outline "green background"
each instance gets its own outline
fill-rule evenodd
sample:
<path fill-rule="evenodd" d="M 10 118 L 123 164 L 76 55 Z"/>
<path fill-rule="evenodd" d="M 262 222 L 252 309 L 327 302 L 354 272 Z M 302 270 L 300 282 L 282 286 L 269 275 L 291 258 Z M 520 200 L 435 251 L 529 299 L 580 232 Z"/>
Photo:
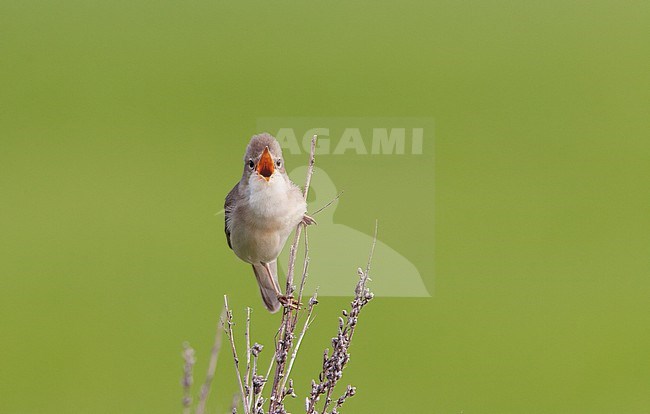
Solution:
<path fill-rule="evenodd" d="M 197 350 L 199 379 L 204 371 L 223 294 L 228 293 L 240 322 L 246 306 L 254 306 L 254 339 L 270 346 L 277 317 L 262 311 L 251 273 L 226 247 L 219 215 L 223 198 L 240 176 L 242 151 L 259 117 L 430 117 L 435 119 L 435 150 L 409 159 L 352 157 L 339 164 L 330 156 L 319 161 L 346 189 L 334 219 L 369 235 L 377 217 L 382 240 L 408 256 L 423 276 L 432 298 L 376 298 L 362 317 L 343 382 L 359 387 L 344 413 L 646 413 L 650 411 L 650 217 L 649 33 L 650 3 L 641 1 L 320 2 L 122 1 L 0 1 L 0 413 L 180 413 L 181 343 L 188 339 Z M 349 302 L 344 298 L 324 298 L 300 355 L 295 376 L 297 393 L 304 395 L 335 330 L 337 313 Z M 210 412 L 225 413 L 235 389 L 232 361 L 221 359 Z M 299 413 L 302 397 L 291 406 Z"/>

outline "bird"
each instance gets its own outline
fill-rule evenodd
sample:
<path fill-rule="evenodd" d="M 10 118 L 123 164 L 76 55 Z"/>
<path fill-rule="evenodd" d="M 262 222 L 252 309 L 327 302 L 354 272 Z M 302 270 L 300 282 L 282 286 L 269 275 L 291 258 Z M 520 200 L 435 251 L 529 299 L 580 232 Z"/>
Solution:
<path fill-rule="evenodd" d="M 239 259 L 251 265 L 259 287 L 263 302 L 267 310 L 274 314 L 283 305 L 292 307 L 297 305 L 292 298 L 283 295 L 278 284 L 277 259 L 293 229 L 301 223 L 305 225 L 316 224 L 315 220 L 307 215 L 307 204 L 300 188 L 291 181 L 285 169 L 281 146 L 273 136 L 267 133 L 252 136 L 247 146 L 244 157 L 243 173 L 240 180 L 226 196 L 224 205 L 225 225 L 225 234 L 228 245 Z"/>

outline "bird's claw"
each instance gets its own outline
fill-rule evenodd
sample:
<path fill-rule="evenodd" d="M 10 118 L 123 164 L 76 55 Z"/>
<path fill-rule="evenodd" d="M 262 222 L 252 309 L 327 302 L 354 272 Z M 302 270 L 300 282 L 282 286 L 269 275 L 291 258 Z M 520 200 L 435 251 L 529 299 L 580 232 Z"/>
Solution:
<path fill-rule="evenodd" d="M 283 295 L 279 295 L 278 298 L 279 302 L 286 308 L 297 310 L 301 308 L 302 307 L 302 303 L 301 303 L 292 296 Z"/>
<path fill-rule="evenodd" d="M 314 224 L 315 225 L 317 225 L 317 222 L 311 217 L 305 214 L 302 219 L 302 223 L 306 225 L 306 226 Z"/>

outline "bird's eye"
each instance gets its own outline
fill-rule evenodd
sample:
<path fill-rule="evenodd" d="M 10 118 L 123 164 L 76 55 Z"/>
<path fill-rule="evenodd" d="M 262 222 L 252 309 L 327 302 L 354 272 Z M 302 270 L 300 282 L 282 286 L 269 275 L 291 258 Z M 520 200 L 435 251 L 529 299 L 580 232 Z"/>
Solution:
<path fill-rule="evenodd" d="M 254 162 L 251 158 L 251 160 L 249 160 L 248 165 L 250 169 L 253 169 L 254 167 Z"/>
<path fill-rule="evenodd" d="M 281 167 L 282 163 L 281 159 L 279 159 L 276 161 L 276 165 L 279 169 Z"/>

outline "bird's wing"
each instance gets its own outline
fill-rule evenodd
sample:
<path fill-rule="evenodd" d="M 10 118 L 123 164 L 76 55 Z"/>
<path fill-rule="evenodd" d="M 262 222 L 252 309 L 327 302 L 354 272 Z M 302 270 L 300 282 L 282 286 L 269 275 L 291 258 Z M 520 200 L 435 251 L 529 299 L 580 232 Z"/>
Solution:
<path fill-rule="evenodd" d="M 226 197 L 224 206 L 225 226 L 225 232 L 228 245 L 232 250 L 232 246 L 230 238 L 231 231 L 230 230 L 230 219 L 232 212 L 234 208 L 235 202 L 239 196 L 239 183 L 233 187 Z"/>

